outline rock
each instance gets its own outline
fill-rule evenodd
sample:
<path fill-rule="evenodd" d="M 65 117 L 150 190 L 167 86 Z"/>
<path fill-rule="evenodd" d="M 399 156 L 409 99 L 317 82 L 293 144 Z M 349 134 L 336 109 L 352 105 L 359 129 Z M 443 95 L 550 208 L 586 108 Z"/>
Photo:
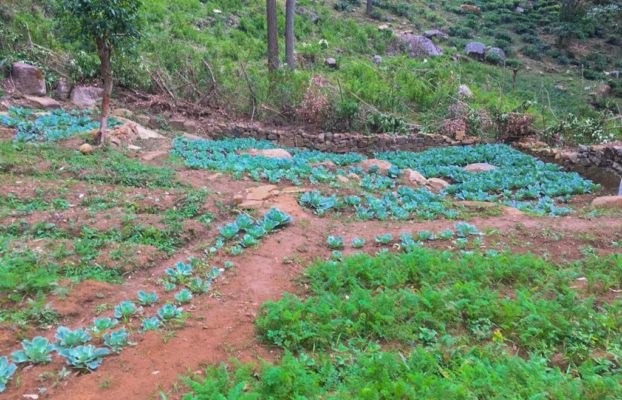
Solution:
<path fill-rule="evenodd" d="M 436 192 L 440 192 L 448 186 L 450 186 L 448 182 L 442 179 L 438 178 L 431 178 L 427 180 L 427 185 L 431 190 Z"/>
<path fill-rule="evenodd" d="M 598 97 L 604 97 L 608 96 L 611 92 L 612 88 L 608 84 L 602 83 L 601 82 L 594 90 L 592 94 Z"/>
<path fill-rule="evenodd" d="M 197 121 L 193 120 L 186 120 L 183 125 L 183 129 L 186 131 L 193 132 L 197 132 L 199 128 L 199 124 Z"/>
<path fill-rule="evenodd" d="M 337 175 L 336 178 L 337 181 L 342 184 L 348 184 L 350 182 L 348 178 L 342 175 Z"/>
<path fill-rule="evenodd" d="M 468 172 L 474 173 L 487 172 L 496 169 L 496 166 L 493 165 L 488 163 L 473 163 L 465 166 L 463 169 Z"/>
<path fill-rule="evenodd" d="M 169 120 L 168 123 L 169 127 L 173 130 L 181 131 L 184 130 L 186 119 L 182 117 L 177 117 Z"/>
<path fill-rule="evenodd" d="M 239 204 L 238 203 L 238 208 L 243 209 L 252 209 L 256 210 L 262 208 L 263 206 L 263 201 L 259 201 L 252 200 L 248 201 L 244 201 Z"/>
<path fill-rule="evenodd" d="M 336 168 L 336 165 L 331 161 L 321 161 L 323 162 L 319 162 L 308 164 L 312 167 L 322 167 L 327 169 L 332 170 Z"/>
<path fill-rule="evenodd" d="M 236 194 L 233 196 L 233 200 L 234 204 L 238 205 L 244 202 L 244 195 L 240 194 Z"/>
<path fill-rule="evenodd" d="M 423 35 L 427 38 L 429 39 L 433 39 L 435 38 L 441 40 L 446 40 L 450 37 L 444 32 L 438 29 L 433 29 L 431 30 L 426 30 Z"/>
<path fill-rule="evenodd" d="M 246 190 L 247 194 L 246 195 L 245 200 L 258 201 L 262 201 L 267 199 L 271 197 L 278 188 L 274 185 L 265 185 L 261 186 L 250 188 Z"/>
<path fill-rule="evenodd" d="M 387 24 L 382 24 L 378 26 L 378 30 L 381 31 L 386 31 L 390 30 L 390 26 Z"/>
<path fill-rule="evenodd" d="M 335 69 L 336 69 L 339 67 L 335 58 L 327 58 L 325 61 L 325 65 L 330 68 Z"/>
<path fill-rule="evenodd" d="M 485 56 L 486 51 L 486 47 L 483 43 L 479 42 L 469 42 L 465 47 L 464 51 L 467 55 L 471 57 L 479 60 L 483 60 Z"/>
<path fill-rule="evenodd" d="M 467 85 L 461 84 L 458 89 L 458 95 L 462 97 L 468 98 L 472 98 L 473 96 L 473 94 L 471 90 Z"/>
<path fill-rule="evenodd" d="M 372 159 L 366 159 L 357 164 L 359 165 L 358 166 L 367 171 L 372 167 L 376 167 L 382 172 L 387 172 L 392 166 L 393 165 L 389 162 L 384 160 Z"/>
<path fill-rule="evenodd" d="M 129 118 L 133 117 L 133 112 L 127 109 L 121 108 L 117 108 L 113 110 L 112 110 L 110 114 L 116 117 Z"/>
<path fill-rule="evenodd" d="M 17 62 L 12 65 L 11 79 L 17 91 L 25 95 L 36 96 L 42 97 L 46 95 L 46 85 L 43 71 L 35 66 L 25 63 Z"/>
<path fill-rule="evenodd" d="M 314 10 L 304 7 L 298 7 L 296 11 L 297 14 L 305 17 L 310 19 L 312 23 L 316 24 L 319 20 L 320 19 L 318 15 Z"/>
<path fill-rule="evenodd" d="M 492 55 L 492 57 L 501 61 L 505 61 L 507 57 L 506 54 L 503 49 L 496 47 L 491 47 L 486 50 L 486 56 Z"/>
<path fill-rule="evenodd" d="M 476 14 L 481 14 L 481 9 L 478 7 L 474 5 L 468 4 L 463 4 L 459 7 L 464 11 Z"/>
<path fill-rule="evenodd" d="M 268 158 L 281 159 L 293 159 L 292 155 L 287 151 L 279 148 L 273 149 L 251 149 L 241 152 L 243 154 L 247 154 L 251 156 L 260 156 Z"/>
<path fill-rule="evenodd" d="M 195 135 L 188 133 L 184 133 L 182 136 L 187 139 L 190 140 L 194 141 L 201 140 L 206 140 L 205 138 Z"/>
<path fill-rule="evenodd" d="M 609 72 L 609 76 L 616 79 L 619 79 L 621 75 L 621 72 L 619 70 L 616 70 Z"/>
<path fill-rule="evenodd" d="M 102 99 L 103 93 L 103 89 L 95 86 L 75 86 L 71 92 L 70 98 L 73 104 L 79 107 L 88 108 L 96 106 Z"/>
<path fill-rule="evenodd" d="M 517 13 L 521 14 L 525 11 L 523 7 L 517 6 L 514 11 Z"/>
<path fill-rule="evenodd" d="M 289 194 L 302 193 L 309 191 L 310 189 L 308 188 L 296 186 L 290 186 L 283 188 L 281 191 L 281 193 L 285 194 Z"/>
<path fill-rule="evenodd" d="M 159 150 L 161 151 L 154 151 L 148 152 L 143 154 L 140 158 L 145 161 L 152 161 L 156 159 L 163 159 L 168 157 L 168 153 L 167 151 L 163 151 Z"/>
<path fill-rule="evenodd" d="M 143 140 L 156 139 L 164 139 L 166 138 L 162 135 L 137 123 L 136 124 L 136 131 L 139 138 L 139 139 Z"/>
<path fill-rule="evenodd" d="M 622 196 L 602 196 L 594 199 L 591 203 L 592 207 L 599 208 L 609 208 L 622 209 Z"/>
<path fill-rule="evenodd" d="M 83 154 L 85 155 L 92 154 L 93 150 L 94 150 L 92 146 L 86 142 L 79 147 L 79 151 Z"/>
<path fill-rule="evenodd" d="M 379 55 L 374 55 L 373 60 L 373 62 L 377 65 L 378 65 L 382 63 L 382 57 Z"/>
<path fill-rule="evenodd" d="M 131 144 L 127 146 L 128 150 L 135 151 L 140 151 L 142 148 L 139 146 L 133 145 Z"/>
<path fill-rule="evenodd" d="M 221 173 L 215 173 L 211 175 L 210 175 L 207 177 L 208 181 L 212 182 L 217 180 L 224 175 Z"/>
<path fill-rule="evenodd" d="M 415 170 L 409 169 L 405 169 L 402 174 L 403 178 L 402 178 L 405 183 L 411 185 L 418 186 L 416 187 L 427 185 L 428 181 L 422 174 Z"/>
<path fill-rule="evenodd" d="M 63 101 L 67 101 L 69 97 L 71 90 L 71 85 L 66 79 L 62 78 L 56 82 L 56 85 L 54 89 L 53 96 L 56 100 Z"/>
<path fill-rule="evenodd" d="M 359 182 L 361 181 L 361 177 L 358 175 L 354 173 L 350 173 L 346 176 L 351 180 L 353 180 Z"/>
<path fill-rule="evenodd" d="M 399 38 L 401 44 L 406 50 L 410 57 L 414 58 L 421 57 L 427 57 L 440 56 L 443 54 L 443 50 L 438 47 L 429 39 L 423 36 L 411 34 L 412 33 L 404 33 Z"/>
<path fill-rule="evenodd" d="M 40 109 L 56 109 L 60 108 L 60 103 L 53 99 L 48 97 L 28 96 L 24 96 L 25 103 L 31 108 Z"/>

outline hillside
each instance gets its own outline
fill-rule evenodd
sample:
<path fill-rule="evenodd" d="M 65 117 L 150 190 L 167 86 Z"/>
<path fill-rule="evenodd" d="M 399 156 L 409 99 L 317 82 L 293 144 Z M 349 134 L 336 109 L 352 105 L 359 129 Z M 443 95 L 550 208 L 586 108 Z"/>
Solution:
<path fill-rule="evenodd" d="M 266 30 L 279 33 L 282 58 L 285 26 L 284 2 L 274 16 L 274 0 L 142 0 L 12 0 L 0 5 L 0 399 L 69 400 L 267 400 L 500 400 L 622 400 L 622 174 L 620 0 L 390 2 L 375 0 L 370 10 L 358 0 L 300 1 L 295 22 L 297 68 L 268 57 Z"/>
<path fill-rule="evenodd" d="M 294 74 L 283 68 L 274 82 L 269 84 L 265 58 L 265 5 L 260 1 L 208 1 L 186 0 L 171 2 L 157 0 L 145 2 L 142 38 L 132 54 L 114 59 L 116 81 L 119 86 L 186 100 L 205 106 L 218 107 L 233 116 L 257 118 L 267 122 L 291 125 L 301 124 L 326 131 L 402 131 L 414 125 L 427 132 L 445 132 L 449 120 L 461 119 L 472 136 L 497 137 L 506 126 L 502 122 L 510 112 L 529 113 L 534 127 L 550 142 L 587 143 L 611 140 L 620 135 L 619 119 L 622 90 L 622 80 L 616 72 L 622 69 L 619 25 L 599 22 L 595 17 L 574 25 L 560 48 L 559 5 L 553 1 L 534 1 L 523 4 L 519 1 L 473 2 L 475 12 L 461 8 L 461 1 L 425 2 L 377 1 L 371 18 L 364 16 L 364 5 L 355 0 L 332 2 L 299 1 L 296 27 L 298 69 Z M 73 82 L 93 81 L 98 77 L 98 61 L 93 51 L 59 39 L 50 18 L 51 8 L 48 2 L 17 0 L 0 8 L 3 19 L 9 23 L 0 30 L 0 58 L 5 66 L 16 60 L 33 62 L 43 67 L 50 87 L 63 74 Z M 398 38 L 404 31 L 419 34 L 431 29 L 439 29 L 448 37 L 434 40 L 445 55 L 410 58 Z M 464 46 L 472 40 L 501 49 L 508 59 L 502 60 L 490 54 L 481 62 L 466 56 Z M 467 84 L 473 98 L 460 98 L 458 87 Z M 324 64 L 326 59 L 335 58 L 339 69 L 331 69 Z M 283 27 L 283 7 L 279 7 L 281 34 Z"/>

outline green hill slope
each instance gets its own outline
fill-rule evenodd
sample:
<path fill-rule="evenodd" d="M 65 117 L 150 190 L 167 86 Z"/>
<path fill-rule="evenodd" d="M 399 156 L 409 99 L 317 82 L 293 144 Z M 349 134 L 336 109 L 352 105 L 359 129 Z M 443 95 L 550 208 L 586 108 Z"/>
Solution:
<path fill-rule="evenodd" d="M 532 126 L 544 133 L 544 138 L 583 143 L 615 139 L 620 133 L 618 116 L 622 102 L 622 80 L 609 72 L 622 69 L 619 27 L 596 16 L 569 23 L 561 23 L 559 2 L 539 0 L 524 4 L 518 1 L 471 1 L 480 12 L 465 11 L 458 0 L 436 2 L 377 0 L 371 17 L 364 16 L 364 6 L 357 0 L 319 1 L 299 0 L 296 24 L 298 70 L 292 73 L 284 68 L 271 81 L 268 76 L 265 55 L 265 3 L 258 0 L 243 1 L 151 0 L 145 2 L 143 36 L 133 54 L 115 58 L 115 75 L 118 85 L 154 92 L 166 92 L 205 105 L 224 107 L 230 114 L 255 117 L 265 121 L 292 124 L 303 123 L 319 129 L 339 131 L 402 132 L 416 123 L 426 131 L 442 131 L 453 119 L 464 121 L 468 134 L 493 136 L 506 127 L 509 112 L 530 113 Z M 62 74 L 77 82 L 97 79 L 99 66 L 93 50 L 62 41 L 56 34 L 50 2 L 17 0 L 0 7 L 0 15 L 7 24 L 0 29 L 0 58 L 5 66 L 16 60 L 32 61 L 46 69 L 50 85 Z M 444 56 L 411 58 L 399 48 L 398 34 L 408 31 L 418 34 L 433 28 L 446 32 L 449 38 L 437 43 L 444 51 Z M 505 62 L 489 56 L 484 63 L 467 58 L 463 47 L 472 40 L 503 49 L 509 58 Z M 458 87 L 465 84 L 474 92 L 472 98 L 459 98 Z M 338 70 L 324 65 L 327 58 L 337 59 Z M 280 32 L 284 32 L 283 7 L 280 3 Z M 383 57 L 381 63 L 374 62 L 375 55 Z M 564 47 L 557 46 L 561 36 Z"/>

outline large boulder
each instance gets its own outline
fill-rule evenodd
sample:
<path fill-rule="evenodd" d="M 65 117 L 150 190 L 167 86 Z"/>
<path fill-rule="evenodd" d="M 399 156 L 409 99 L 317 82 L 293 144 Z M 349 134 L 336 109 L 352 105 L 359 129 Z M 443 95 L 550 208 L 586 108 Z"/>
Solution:
<path fill-rule="evenodd" d="M 103 95 L 103 89 L 95 86 L 75 86 L 71 92 L 71 102 L 75 105 L 79 107 L 88 108 L 96 106 L 102 99 Z"/>
<path fill-rule="evenodd" d="M 479 42 L 469 42 L 465 47 L 464 52 L 469 56 L 473 58 L 475 58 L 479 60 L 483 60 L 485 56 L 486 51 L 486 47 L 483 43 Z"/>
<path fill-rule="evenodd" d="M 28 95 L 42 97 L 46 95 L 46 85 L 43 71 L 40 69 L 32 65 L 18 62 L 19 63 L 14 63 L 12 67 L 11 78 L 15 86 L 16 90 L 25 95 Z"/>
<path fill-rule="evenodd" d="M 414 58 L 421 57 L 431 57 L 443 55 L 443 50 L 434 44 L 431 40 L 424 36 L 411 34 L 412 33 L 404 33 L 399 38 L 401 44 L 410 57 Z"/>

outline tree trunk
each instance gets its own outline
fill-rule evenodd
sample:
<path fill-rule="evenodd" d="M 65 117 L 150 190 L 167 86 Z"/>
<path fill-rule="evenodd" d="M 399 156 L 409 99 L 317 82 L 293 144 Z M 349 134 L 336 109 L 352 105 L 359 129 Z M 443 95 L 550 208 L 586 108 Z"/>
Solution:
<path fill-rule="evenodd" d="M 278 44 L 277 15 L 276 0 L 266 0 L 267 18 L 267 29 L 268 51 L 268 67 L 271 72 L 273 72 L 277 70 L 279 66 Z"/>
<path fill-rule="evenodd" d="M 366 13 L 369 17 L 370 16 L 372 12 L 373 0 L 367 0 L 366 3 Z"/>
<path fill-rule="evenodd" d="M 296 0 L 286 0 L 286 28 L 285 35 L 286 57 L 286 61 L 291 70 L 295 70 L 294 41 L 295 41 L 294 32 L 295 11 L 296 5 Z"/>
<path fill-rule="evenodd" d="M 105 39 L 98 39 L 96 41 L 104 88 L 103 89 L 103 96 L 101 108 L 100 127 L 95 142 L 96 145 L 100 145 L 105 144 L 106 133 L 107 129 L 107 122 L 109 114 L 113 83 L 111 61 L 112 51 L 112 47 L 107 43 Z"/>

